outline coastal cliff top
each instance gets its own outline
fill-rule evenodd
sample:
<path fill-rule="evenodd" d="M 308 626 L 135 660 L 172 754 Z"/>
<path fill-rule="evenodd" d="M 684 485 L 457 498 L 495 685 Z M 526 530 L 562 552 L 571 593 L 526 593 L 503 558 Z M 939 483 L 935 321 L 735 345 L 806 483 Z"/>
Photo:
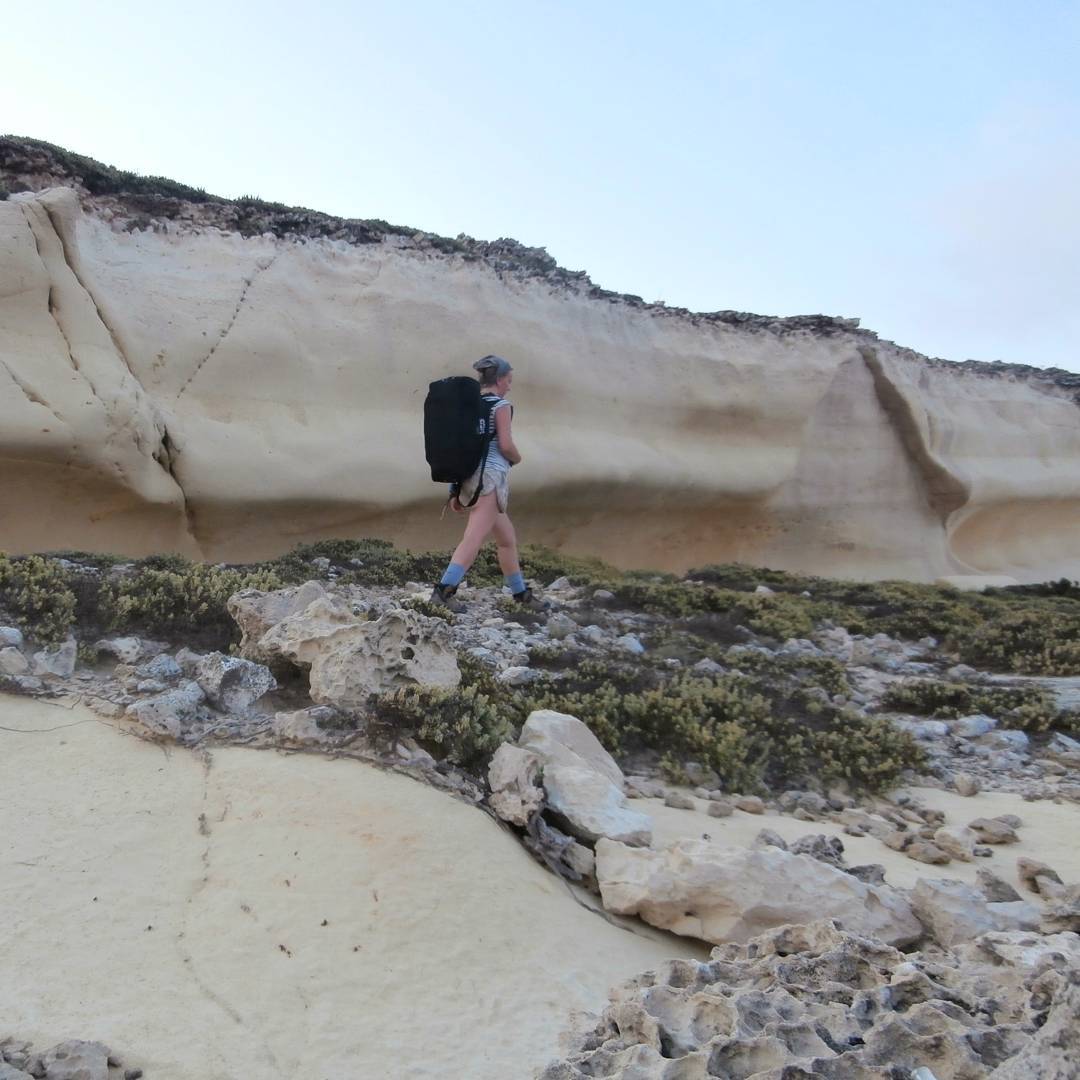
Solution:
<path fill-rule="evenodd" d="M 659 317 L 676 317 L 699 325 L 718 324 L 782 336 L 799 333 L 827 336 L 846 334 L 877 342 L 878 334 L 859 326 L 859 319 L 815 314 L 780 317 L 730 310 L 696 312 L 596 286 L 586 271 L 562 268 L 544 247 L 530 247 L 511 238 L 480 240 L 461 234 L 453 238 L 376 219 L 343 218 L 301 207 L 291 207 L 250 195 L 231 200 L 164 177 L 138 175 L 40 140 L 9 135 L 0 137 L 0 201 L 13 194 L 41 191 L 51 187 L 70 187 L 77 191 L 86 209 L 108 206 L 126 218 L 129 230 L 160 228 L 163 221 L 194 232 L 211 228 L 247 236 L 271 235 L 285 241 L 328 239 L 356 245 L 383 244 L 486 264 L 500 274 L 521 280 L 534 279 L 593 299 L 640 309 Z M 1048 382 L 1072 392 L 1080 404 L 1080 374 L 1057 368 L 1038 368 L 1030 365 L 969 360 L 959 362 L 930 357 L 902 347 L 903 354 L 931 366 L 993 377 L 1011 376 Z"/>

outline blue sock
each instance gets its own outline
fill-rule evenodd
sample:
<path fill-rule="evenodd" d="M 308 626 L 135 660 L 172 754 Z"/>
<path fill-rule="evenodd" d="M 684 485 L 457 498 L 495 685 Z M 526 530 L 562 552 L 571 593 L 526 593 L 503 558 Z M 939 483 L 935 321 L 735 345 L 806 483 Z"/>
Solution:
<path fill-rule="evenodd" d="M 505 575 L 504 577 L 506 584 L 515 595 L 526 590 L 526 585 L 525 580 L 520 570 L 512 574 Z"/>
<path fill-rule="evenodd" d="M 441 585 L 452 586 L 457 587 L 465 576 L 466 568 L 458 564 L 451 562 L 444 573 L 440 582 Z"/>

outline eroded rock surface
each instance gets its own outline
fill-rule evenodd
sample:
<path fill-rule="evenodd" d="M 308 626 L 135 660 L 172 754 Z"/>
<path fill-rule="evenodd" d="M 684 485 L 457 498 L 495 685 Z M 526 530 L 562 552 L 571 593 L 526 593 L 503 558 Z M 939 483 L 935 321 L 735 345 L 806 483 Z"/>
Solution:
<path fill-rule="evenodd" d="M 1034 973 L 1021 955 L 1002 952 L 999 943 L 976 944 L 955 955 L 904 954 L 877 941 L 841 929 L 835 921 L 825 920 L 801 926 L 781 926 L 742 945 L 730 944 L 713 949 L 710 961 L 673 961 L 616 989 L 596 1026 L 573 1037 L 578 1050 L 541 1073 L 541 1080 L 572 1080 L 601 1076 L 619 1080 L 804 1080 L 886 1080 L 927 1068 L 938 1078 L 1029 1080 L 1034 1077 L 1073 1078 L 1080 1041 L 1080 966 L 1062 954 L 1048 955 Z"/>

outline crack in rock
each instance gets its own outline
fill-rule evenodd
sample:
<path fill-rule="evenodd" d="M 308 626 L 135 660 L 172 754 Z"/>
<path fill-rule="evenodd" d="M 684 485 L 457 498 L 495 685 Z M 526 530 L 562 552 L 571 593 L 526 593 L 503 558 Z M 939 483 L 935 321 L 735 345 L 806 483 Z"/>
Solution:
<path fill-rule="evenodd" d="M 263 264 L 257 265 L 250 277 L 246 278 L 235 308 L 227 324 L 222 330 L 217 341 L 212 346 L 206 355 L 201 359 L 178 392 L 174 400 L 178 400 L 186 391 L 205 365 L 215 354 L 231 331 L 237 320 L 247 297 L 255 281 L 269 270 L 278 257 L 276 252 Z"/>

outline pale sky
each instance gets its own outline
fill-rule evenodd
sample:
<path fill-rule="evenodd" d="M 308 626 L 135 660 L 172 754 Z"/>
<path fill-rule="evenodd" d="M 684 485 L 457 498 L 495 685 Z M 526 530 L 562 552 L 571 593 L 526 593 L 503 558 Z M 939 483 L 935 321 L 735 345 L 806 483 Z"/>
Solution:
<path fill-rule="evenodd" d="M 0 22 L 0 131 L 46 139 L 124 169 L 166 176 L 227 196 L 249 194 L 347 216 L 380 218 L 448 235 L 507 236 L 546 248 L 564 267 L 587 270 L 598 285 L 693 309 L 855 316 L 882 336 L 931 355 L 1080 368 L 1080 0 L 904 0 L 719 0 L 709 3 L 459 1 L 378 3 L 187 2 L 183 5 L 55 0 L 46 7 L 9 3 Z"/>

